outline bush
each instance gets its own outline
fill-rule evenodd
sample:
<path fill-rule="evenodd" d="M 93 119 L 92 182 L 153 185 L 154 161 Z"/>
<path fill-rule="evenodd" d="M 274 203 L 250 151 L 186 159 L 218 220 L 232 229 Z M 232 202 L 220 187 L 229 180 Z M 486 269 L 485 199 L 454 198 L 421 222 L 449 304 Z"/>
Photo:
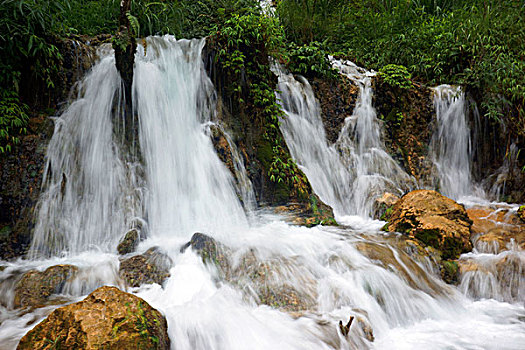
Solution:
<path fill-rule="evenodd" d="M 300 74 L 307 77 L 320 76 L 330 78 L 337 77 L 337 72 L 332 68 L 327 56 L 328 54 L 322 47 L 320 43 L 316 42 L 313 42 L 308 45 L 302 45 L 300 46 L 294 43 L 290 44 L 288 49 L 289 61 L 288 67 L 291 72 Z"/>
<path fill-rule="evenodd" d="M 12 91 L 3 90 L 0 94 L 0 153 L 3 153 L 11 151 L 13 146 L 20 142 L 19 136 L 27 132 L 26 126 L 29 119 L 27 115 L 28 106 L 20 102 L 16 93 Z"/>
<path fill-rule="evenodd" d="M 411 80 L 411 75 L 406 67 L 400 65 L 390 64 L 385 66 L 380 69 L 378 75 L 384 82 L 393 87 L 404 89 L 409 89 L 413 87 L 413 84 Z"/>

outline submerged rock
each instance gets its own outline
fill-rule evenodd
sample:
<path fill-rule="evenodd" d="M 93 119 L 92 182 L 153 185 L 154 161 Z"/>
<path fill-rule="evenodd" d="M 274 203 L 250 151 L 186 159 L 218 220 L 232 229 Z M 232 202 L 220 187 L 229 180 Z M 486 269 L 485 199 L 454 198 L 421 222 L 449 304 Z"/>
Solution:
<path fill-rule="evenodd" d="M 416 239 L 439 250 L 443 259 L 457 259 L 461 253 L 470 251 L 472 247 L 470 240 L 470 229 L 472 222 L 463 206 L 435 191 L 427 190 L 416 190 L 405 195 L 394 205 L 391 218 L 385 229 L 391 232 L 399 232 Z"/>
<path fill-rule="evenodd" d="M 182 246 L 180 250 L 181 253 L 185 252 L 190 247 L 201 257 L 204 263 L 210 263 L 216 266 L 223 277 L 229 277 L 231 267 L 227 255 L 229 255 L 229 249 L 208 235 L 201 233 L 195 233 L 192 237 L 189 242 Z"/>
<path fill-rule="evenodd" d="M 62 290 L 65 284 L 73 278 L 79 270 L 76 266 L 68 265 L 57 265 L 48 268 L 44 271 L 31 270 L 23 275 L 21 279 L 15 285 L 14 308 L 35 307 L 40 307 L 44 305 L 53 294 L 59 294 Z"/>
<path fill-rule="evenodd" d="M 170 349 L 170 344 L 167 329 L 167 322 L 163 315 L 140 298 L 113 287 L 104 286 L 96 290 L 82 301 L 55 310 L 43 321 L 26 334 L 21 340 L 17 349 L 103 349 Z"/>
<path fill-rule="evenodd" d="M 392 212 L 392 207 L 398 202 L 400 198 L 396 195 L 388 192 L 385 192 L 381 197 L 375 200 L 374 204 L 373 213 L 374 218 L 382 220 L 388 220 Z"/>
<path fill-rule="evenodd" d="M 120 255 L 124 255 L 133 252 L 137 247 L 138 246 L 140 237 L 139 232 L 137 229 L 133 229 L 129 231 L 128 231 L 124 237 L 120 242 L 117 247 L 117 250 Z"/>
<path fill-rule="evenodd" d="M 119 273 L 120 277 L 124 280 L 127 285 L 133 287 L 137 287 L 143 284 L 147 284 L 156 283 L 160 285 L 170 276 L 169 270 L 172 264 L 172 260 L 165 254 L 160 251 L 156 246 L 146 251 L 145 253 L 121 260 L 120 264 Z"/>
<path fill-rule="evenodd" d="M 281 206 L 275 208 L 275 211 L 280 214 L 285 214 L 292 220 L 290 220 L 293 224 L 311 227 L 318 225 L 325 225 L 336 226 L 338 225 L 334 217 L 334 214 L 332 208 L 321 201 L 316 194 L 311 195 L 308 203 L 291 203 Z"/>
<path fill-rule="evenodd" d="M 525 250 L 525 224 L 521 222 L 518 214 L 507 207 L 475 207 L 467 209 L 468 215 L 473 222 L 471 239 L 475 247 L 479 252 L 484 253 L 497 254 L 503 251 L 514 249 L 515 246 Z"/>
<path fill-rule="evenodd" d="M 496 255 L 488 254 L 473 256 L 466 256 L 458 260 L 459 266 L 460 283 L 459 288 L 465 294 L 474 299 L 494 299 L 509 302 L 523 302 L 525 295 L 525 258 L 521 251 L 507 251 Z"/>

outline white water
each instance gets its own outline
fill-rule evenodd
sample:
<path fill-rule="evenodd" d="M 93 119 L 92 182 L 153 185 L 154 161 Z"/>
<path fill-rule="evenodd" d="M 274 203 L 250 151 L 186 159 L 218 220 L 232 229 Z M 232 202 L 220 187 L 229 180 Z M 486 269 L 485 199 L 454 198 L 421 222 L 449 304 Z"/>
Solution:
<path fill-rule="evenodd" d="M 436 186 L 442 194 L 456 200 L 474 194 L 475 188 L 472 182 L 471 169 L 471 155 L 472 151 L 471 134 L 467 118 L 467 110 L 464 93 L 459 86 L 440 85 L 434 89 L 434 105 L 436 113 L 436 125 L 431 144 L 430 153 L 436 167 Z M 481 191 L 477 190 L 477 194 L 482 196 Z"/>
<path fill-rule="evenodd" d="M 353 114 L 346 118 L 338 139 L 334 145 L 328 145 L 318 103 L 310 85 L 304 78 L 295 79 L 293 75 L 279 71 L 279 97 L 287 116 L 282 122 L 281 129 L 292 155 L 309 179 L 315 191 L 323 201 L 332 206 L 337 216 L 356 215 L 367 218 L 372 214 L 374 201 L 386 191 L 401 195 L 416 186 L 415 180 L 407 174 L 387 153 L 381 139 L 381 124 L 372 105 L 371 77 L 375 74 L 357 67 L 353 63 L 332 60 L 332 65 L 359 87 L 359 94 Z"/>
<path fill-rule="evenodd" d="M 525 341 L 524 305 L 487 300 L 472 301 L 456 289 L 441 282 L 434 274 L 431 262 L 412 259 L 395 236 L 388 238 L 379 233 L 374 222 L 364 225 L 357 231 L 344 228 L 296 227 L 286 224 L 278 217 L 259 212 L 251 225 L 247 224 L 230 175 L 215 154 L 206 130 L 213 104 L 213 90 L 203 73 L 200 55 L 203 41 L 176 41 L 170 37 L 149 39 L 146 57 L 141 50 L 137 55 L 135 90 L 140 126 L 140 138 L 145 165 L 141 194 L 133 197 L 141 199 L 149 237 L 138 247 L 141 252 L 158 244 L 173 260 L 171 276 L 163 285 L 146 285 L 133 291 L 166 315 L 172 348 L 179 349 L 519 349 Z M 91 245 L 72 242 L 63 246 L 71 252 L 66 257 L 10 262 L 0 274 L 3 288 L 11 277 L 29 269 L 68 263 L 80 267 L 79 275 L 62 290 L 63 295 L 70 300 L 77 300 L 99 286 L 106 284 L 118 285 L 118 259 L 101 232 L 85 230 Z M 202 230 L 218 239 L 229 248 L 228 258 L 235 272 L 232 281 L 225 280 L 214 265 L 204 265 L 199 257 L 189 249 L 180 254 L 179 248 L 197 230 Z M 2 289 L 0 313 L 0 348 L 13 349 L 22 335 L 53 308 L 38 309 L 26 315 L 8 305 L 12 295 Z M 258 305 L 260 291 L 269 290 L 295 295 L 304 306 L 292 314 L 273 306 Z M 85 121 L 76 119 L 65 133 L 56 133 L 52 142 L 66 142 L 54 139 L 73 138 Z M 346 321 L 350 315 L 357 316 L 347 340 L 337 330 L 338 320 Z M 73 153 L 64 148 L 62 157 L 76 159 L 90 150 L 81 148 Z M 67 189 L 79 204 L 90 199 L 77 189 Z M 371 326 L 375 339 L 372 343 L 366 339 L 363 325 Z M 127 227 L 124 223 L 113 231 L 103 231 L 118 238 Z M 93 158 L 93 162 L 109 171 L 112 163 L 103 163 L 106 158 Z M 98 207 L 85 203 L 85 217 L 98 212 Z M 92 70 L 94 75 L 112 57 L 108 55 Z M 99 184 L 101 193 L 113 183 L 105 181 Z M 106 72 L 109 80 L 116 72 L 109 67 Z M 111 123 L 91 127 L 111 129 Z M 106 91 L 112 95 L 119 90 L 117 86 Z M 123 220 L 133 220 L 137 214 L 132 213 Z M 84 82 L 89 88 L 91 76 Z M 69 119 L 67 112 L 60 118 Z M 86 112 L 87 117 L 98 118 Z M 105 142 L 112 144 L 111 136 Z"/>
<path fill-rule="evenodd" d="M 140 216 L 141 181 L 135 169 L 140 165 L 125 160 L 121 155 L 112 126 L 114 100 L 122 98 L 123 93 L 113 57 L 106 48 L 98 53 L 103 57 L 78 88 L 79 96 L 55 123 L 55 133 L 48 147 L 46 168 L 44 178 L 44 192 L 38 208 L 38 217 L 31 248 L 33 258 L 41 254 L 48 256 L 61 254 L 65 252 L 77 253 L 96 247 L 105 249 L 116 246 L 119 236 L 123 234 L 136 216 Z"/>
<path fill-rule="evenodd" d="M 227 233 L 231 226 L 246 224 L 246 219 L 241 205 L 237 197 L 231 175 L 215 153 L 212 143 L 206 132 L 206 124 L 210 119 L 211 115 L 209 102 L 213 95 L 213 87 L 203 68 L 201 54 L 204 40 L 178 41 L 169 37 L 148 39 L 147 53 L 144 57 L 143 48 L 139 49 L 134 79 L 134 90 L 140 123 L 140 142 L 146 166 L 147 196 L 146 202 L 148 226 L 152 235 L 166 237 L 189 237 L 195 231 Z"/>
<path fill-rule="evenodd" d="M 505 203 L 492 203 L 485 199 L 487 194 L 473 182 L 471 171 L 472 148 L 471 133 L 468 123 L 465 95 L 461 88 L 447 85 L 442 85 L 434 88 L 434 104 L 436 112 L 436 125 L 430 149 L 430 154 L 433 158 L 436 170 L 437 187 L 441 193 L 460 202 L 468 208 L 488 208 L 491 213 L 486 218 L 505 230 L 517 230 L 516 225 L 512 223 L 500 222 L 496 220 L 497 213 L 503 210 L 511 212 L 505 216 L 514 215 L 520 205 L 509 205 Z M 474 248 L 473 252 L 465 254 L 461 257 L 460 263 L 464 266 L 464 270 L 461 274 L 459 288 L 464 294 L 476 300 L 483 299 L 492 299 L 509 302 L 523 302 L 525 298 L 525 253 L 514 241 L 503 246 L 496 240 L 485 241 L 479 238 L 492 232 L 484 232 L 473 238 Z M 498 179 L 490 191 L 492 198 L 499 198 L 504 181 Z M 506 162 L 497 173 L 504 178 L 509 166 Z"/>

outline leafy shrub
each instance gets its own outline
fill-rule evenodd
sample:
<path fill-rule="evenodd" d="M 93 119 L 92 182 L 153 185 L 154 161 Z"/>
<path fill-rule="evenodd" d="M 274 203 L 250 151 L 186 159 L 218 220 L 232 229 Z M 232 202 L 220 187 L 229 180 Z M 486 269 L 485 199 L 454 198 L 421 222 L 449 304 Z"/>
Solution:
<path fill-rule="evenodd" d="M 411 75 L 406 67 L 400 65 L 390 64 L 385 66 L 380 69 L 378 75 L 384 82 L 393 87 L 404 89 L 409 89 L 413 87 L 413 84 L 411 80 Z"/>
<path fill-rule="evenodd" d="M 279 131 L 279 121 L 284 115 L 275 95 L 275 75 L 271 72 L 268 55 L 278 60 L 284 59 L 284 32 L 277 19 L 261 13 L 250 12 L 244 15 L 234 13 L 212 28 L 210 40 L 217 49 L 216 62 L 225 70 L 229 88 L 228 93 L 237 100 L 243 109 L 248 109 L 254 125 L 260 125 L 263 131 L 263 136 L 268 144 L 268 148 L 271 152 L 268 169 L 270 180 L 276 183 L 286 183 L 302 193 L 306 191 L 307 185 L 297 166 L 284 147 L 285 143 Z"/>
<path fill-rule="evenodd" d="M 330 63 L 327 58 L 328 54 L 325 50 L 321 48 L 321 44 L 317 42 L 313 42 L 308 45 L 303 45 L 299 46 L 294 43 L 290 44 L 288 52 L 290 61 L 288 67 L 292 72 L 301 74 L 307 77 L 320 76 L 331 78 L 336 77 L 337 73 L 332 68 Z"/>
<path fill-rule="evenodd" d="M 19 136 L 27 132 L 26 126 L 29 119 L 26 113 L 28 109 L 27 105 L 20 103 L 18 96 L 15 92 L 11 91 L 3 90 L 0 94 L 0 153 L 8 152 L 12 150 L 12 147 L 20 142 Z"/>

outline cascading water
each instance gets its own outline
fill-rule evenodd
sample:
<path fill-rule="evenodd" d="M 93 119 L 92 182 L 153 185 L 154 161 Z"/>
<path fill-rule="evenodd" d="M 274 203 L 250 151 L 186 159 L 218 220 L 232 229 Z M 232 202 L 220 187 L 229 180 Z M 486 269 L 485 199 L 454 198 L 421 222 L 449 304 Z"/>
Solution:
<path fill-rule="evenodd" d="M 65 161 L 59 166 L 50 162 L 54 194 L 74 197 L 84 216 L 99 215 L 98 203 L 118 203 L 106 214 L 122 221 L 111 231 L 85 231 L 86 242 L 65 244 L 61 247 L 70 251 L 70 255 L 42 260 L 25 260 L 5 264 L 0 273 L 0 343 L 2 348 L 13 349 L 24 333 L 56 306 L 38 309 L 27 314 L 10 306 L 14 281 L 21 272 L 61 264 L 76 265 L 80 273 L 59 292 L 70 300 L 77 300 L 102 284 L 119 284 L 118 271 L 119 259 L 113 252 L 114 246 L 106 247 L 107 236 L 119 237 L 132 219 L 141 216 L 148 225 L 148 237 L 139 245 L 139 252 L 159 244 L 173 262 L 169 279 L 161 285 L 153 284 L 131 290 L 163 313 L 168 321 L 168 332 L 174 349 L 446 349 L 514 349 L 525 341 L 524 305 L 487 300 L 473 301 L 436 277 L 432 261 L 410 253 L 402 236 L 378 234 L 373 225 L 363 233 L 346 228 L 306 227 L 290 226 L 276 216 L 259 212 L 248 226 L 231 176 L 215 154 L 208 132 L 213 108 L 213 88 L 202 70 L 201 53 L 203 40 L 177 41 L 171 37 L 148 38 L 147 53 L 141 48 L 137 54 L 134 86 L 135 102 L 140 124 L 140 140 L 144 170 L 124 165 L 118 143 L 112 142 L 109 105 L 119 88 L 116 69 L 104 66 L 112 63 L 112 55 L 102 58 L 84 82 L 85 92 L 90 91 L 90 82 L 101 70 L 107 77 L 99 82 L 112 85 L 99 91 L 99 104 L 91 104 L 87 94 L 71 106 L 99 106 L 100 110 L 89 109 L 79 114 L 98 122 L 92 128 L 98 130 L 105 141 L 95 139 L 84 144 L 79 134 L 93 135 L 79 127 L 86 121 L 74 118 L 71 109 L 58 119 L 54 143 L 74 146 L 50 147 L 50 156 L 55 149 Z M 221 273 L 222 266 L 204 263 L 190 248 L 181 254 L 180 247 L 195 230 L 202 230 L 220 240 L 224 247 L 229 273 Z M 345 196 L 355 190 L 350 186 L 339 194 L 329 181 L 348 181 L 344 172 L 337 175 L 309 170 L 306 162 L 301 164 L 316 190 L 322 188 L 322 176 L 329 177 L 325 198 L 341 201 L 341 210 L 350 210 L 344 205 L 360 205 Z M 327 166 L 345 168 L 338 151 L 320 142 L 316 145 L 319 159 L 307 164 L 319 164 L 320 158 L 328 157 Z M 97 203 L 87 191 L 95 180 L 102 181 L 100 192 L 112 186 L 122 190 L 114 201 L 109 192 Z M 98 176 L 78 185 L 68 177 L 62 188 L 61 175 L 70 165 L 81 179 Z M 322 134 L 322 125 L 315 115 L 301 115 L 306 121 L 302 125 Z M 337 322 L 356 316 L 347 338 L 338 331 Z M 307 101 L 312 101 L 305 83 L 288 81 L 290 91 L 306 92 Z M 292 93 L 288 106 L 314 106 Z M 292 151 L 298 160 L 310 157 L 302 146 Z M 136 211 L 119 214 L 130 197 Z M 54 235 L 38 237 L 44 246 L 49 246 Z M 55 210 L 60 227 L 67 228 L 67 220 Z M 363 156 L 376 144 L 364 140 Z M 108 144 L 106 159 L 95 148 Z M 76 167 L 69 164 L 82 161 L 86 157 L 91 160 Z M 67 121 L 71 122 L 70 128 L 58 128 Z M 127 180 L 133 174 L 143 182 Z M 42 199 L 44 204 L 51 189 L 51 185 Z M 312 142 L 317 141 L 312 134 L 307 134 Z M 93 244 L 99 251 L 89 250 Z"/>
<path fill-rule="evenodd" d="M 308 82 L 303 78 L 296 79 L 291 75 L 279 72 L 278 96 L 287 115 L 281 122 L 281 130 L 293 157 L 307 176 L 316 192 L 322 200 L 332 206 L 336 213 L 340 215 L 349 213 L 351 206 L 352 190 L 352 181 L 353 177 L 350 169 L 345 166 L 336 148 L 328 145 L 326 139 L 324 127 L 321 120 L 319 108 L 312 90 Z"/>
<path fill-rule="evenodd" d="M 169 37 L 148 39 L 147 52 L 142 48 L 137 52 L 138 61 L 135 68 L 134 87 L 135 102 L 140 122 L 140 141 L 146 169 L 147 188 L 146 213 L 150 231 L 155 236 L 171 237 L 176 236 L 186 238 L 194 232 L 199 231 L 227 232 L 230 227 L 245 223 L 245 215 L 236 195 L 231 175 L 215 153 L 212 143 L 206 132 L 206 124 L 211 118 L 210 100 L 213 100 L 213 87 L 203 68 L 201 53 L 205 40 L 179 41 Z"/>
<path fill-rule="evenodd" d="M 386 192 L 392 192 L 401 195 L 406 191 L 416 186 L 415 180 L 407 174 L 386 152 L 382 143 L 380 124 L 372 104 L 372 92 L 370 78 L 375 74 L 359 68 L 352 63 L 332 60 L 333 65 L 355 83 L 359 88 L 359 96 L 352 116 L 347 117 L 336 144 L 328 146 L 318 104 L 310 85 L 303 77 L 297 80 L 291 75 L 279 71 L 279 97 L 287 116 L 282 122 L 281 127 L 283 134 L 293 156 L 306 174 L 319 197 L 333 207 L 337 215 L 358 215 L 368 218 L 372 213 L 374 200 Z"/>
<path fill-rule="evenodd" d="M 442 85 L 434 88 L 434 104 L 436 112 L 436 126 L 430 148 L 430 154 L 435 164 L 437 188 L 445 195 L 459 201 L 467 207 L 476 210 L 483 210 L 487 212 L 484 219 L 494 223 L 497 227 L 488 227 L 473 238 L 475 248 L 473 252 L 462 256 L 460 260 L 461 270 L 459 287 L 462 292 L 474 299 L 489 298 L 503 301 L 514 302 L 522 300 L 525 294 L 525 252 L 515 244 L 509 244 L 504 248 L 497 238 L 497 231 L 519 232 L 520 228 L 516 223 L 497 220 L 498 212 L 508 210 L 515 213 L 518 207 L 499 203 L 491 203 L 484 199 L 486 195 L 484 191 L 473 183 L 471 172 L 471 133 L 468 123 L 465 95 L 461 88 L 447 85 Z M 497 198 L 497 184 L 491 191 L 492 196 Z M 504 173 L 505 163 L 500 172 Z"/>
<path fill-rule="evenodd" d="M 472 195 L 474 191 L 471 174 L 471 144 L 470 129 L 468 125 L 465 99 L 465 95 L 459 86 L 455 87 L 447 85 L 440 85 L 434 89 L 434 103 L 436 114 L 436 126 L 431 145 L 431 153 L 437 172 L 437 186 L 442 194 L 456 200 L 464 196 Z"/>
<path fill-rule="evenodd" d="M 80 85 L 78 97 L 56 121 L 54 135 L 48 147 L 46 168 L 44 178 L 45 190 L 39 204 L 37 222 L 30 251 L 33 257 L 40 254 L 49 255 L 57 255 L 65 252 L 78 253 L 96 247 L 105 250 L 115 247 L 118 239 L 130 225 L 134 217 L 141 215 L 139 206 L 141 182 L 136 170 L 141 165 L 126 160 L 122 155 L 112 127 L 113 116 L 118 120 L 118 110 L 114 109 L 116 99 L 121 99 L 123 94 L 119 76 L 116 70 L 114 59 L 109 50 L 99 50 L 99 55 L 103 57 Z"/>

